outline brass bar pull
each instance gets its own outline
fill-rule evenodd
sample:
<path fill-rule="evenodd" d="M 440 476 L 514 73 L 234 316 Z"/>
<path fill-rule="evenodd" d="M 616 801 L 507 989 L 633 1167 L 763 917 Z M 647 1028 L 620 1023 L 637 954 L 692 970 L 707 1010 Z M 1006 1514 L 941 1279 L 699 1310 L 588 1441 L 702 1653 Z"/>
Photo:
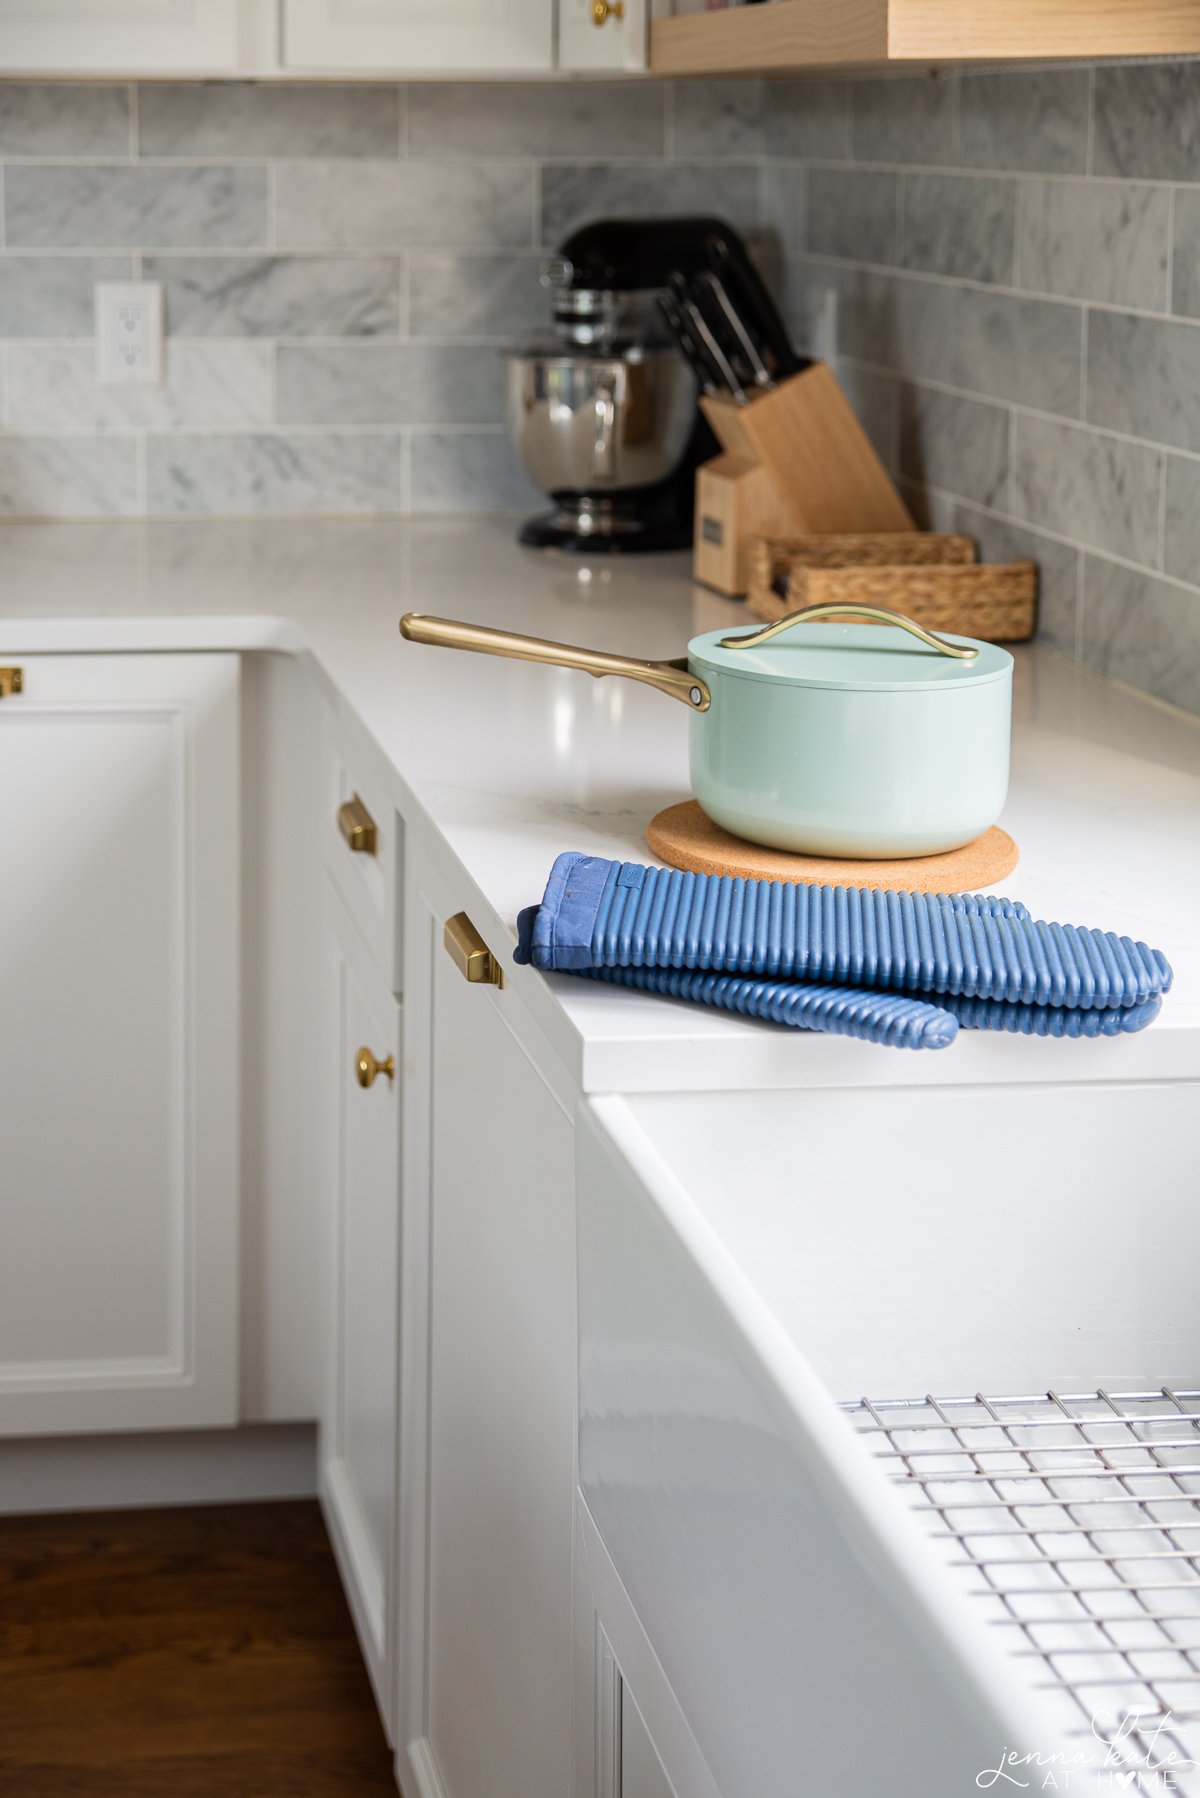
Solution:
<path fill-rule="evenodd" d="M 470 983 L 490 984 L 502 989 L 504 983 L 502 968 L 465 913 L 460 912 L 446 921 L 444 932 L 444 944 L 457 968 Z"/>
<path fill-rule="evenodd" d="M 366 1047 L 361 1047 L 357 1052 L 355 1064 L 358 1083 L 364 1088 L 370 1088 L 379 1074 L 385 1075 L 390 1085 L 393 1081 L 395 1073 L 395 1058 L 390 1053 L 385 1059 L 379 1059 Z"/>
<path fill-rule="evenodd" d="M 348 846 L 352 852 L 375 855 L 377 845 L 377 834 L 375 822 L 360 797 L 356 793 L 338 808 L 337 819 L 339 829 Z"/>
<path fill-rule="evenodd" d="M 23 671 L 19 666 L 2 666 L 0 670 L 0 700 L 23 692 L 24 688 Z"/>

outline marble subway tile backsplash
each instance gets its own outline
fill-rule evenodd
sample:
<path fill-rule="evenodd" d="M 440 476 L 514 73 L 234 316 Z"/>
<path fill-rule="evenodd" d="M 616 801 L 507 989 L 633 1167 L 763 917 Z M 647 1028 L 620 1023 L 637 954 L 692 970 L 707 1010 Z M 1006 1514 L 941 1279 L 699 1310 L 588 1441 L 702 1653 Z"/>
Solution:
<path fill-rule="evenodd" d="M 801 347 L 833 357 L 846 388 L 922 523 L 970 532 L 991 559 L 1031 554 L 1042 566 L 1039 635 L 1058 648 L 1174 703 L 1200 710 L 1200 61 L 818 83 L 814 100 L 792 88 L 787 120 L 767 104 L 759 222 L 783 250 L 786 313 Z"/>
<path fill-rule="evenodd" d="M 0 83 L 0 516 L 532 509 L 545 502 L 520 471 L 504 421 L 504 346 L 549 324 L 539 265 L 573 227 L 599 215 L 715 211 L 753 229 L 769 109 L 758 81 L 687 85 L 602 80 L 558 83 Z M 165 381 L 146 388 L 101 387 L 94 376 L 94 284 L 124 278 L 162 283 L 166 332 Z"/>
<path fill-rule="evenodd" d="M 991 559 L 1030 553 L 1042 566 L 1041 636 L 1056 647 L 1178 704 L 1200 705 L 1200 61 L 875 79 L 324 84 L 0 82 L 0 516 L 409 512 L 536 507 L 504 428 L 503 346 L 548 322 L 538 265 L 569 231 L 596 216 L 719 213 L 757 239 L 800 347 L 831 356 L 865 426 L 921 520 L 970 532 Z M 164 383 L 154 388 L 101 388 L 94 377 L 93 285 L 132 277 L 163 284 L 167 335 Z"/>

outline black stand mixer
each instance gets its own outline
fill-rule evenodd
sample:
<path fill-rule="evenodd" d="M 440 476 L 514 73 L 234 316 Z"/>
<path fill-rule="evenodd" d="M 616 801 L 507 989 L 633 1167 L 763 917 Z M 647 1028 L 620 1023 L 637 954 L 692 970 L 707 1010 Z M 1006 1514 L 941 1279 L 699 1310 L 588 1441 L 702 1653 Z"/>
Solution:
<path fill-rule="evenodd" d="M 508 421 L 526 472 L 554 500 L 554 510 L 523 525 L 520 542 L 586 553 L 673 550 L 691 542 L 695 468 L 718 451 L 697 404 L 699 391 L 728 391 L 738 398 L 799 368 L 778 313 L 739 236 L 718 218 L 596 222 L 574 233 L 542 271 L 551 296 L 555 331 L 508 356 Z"/>

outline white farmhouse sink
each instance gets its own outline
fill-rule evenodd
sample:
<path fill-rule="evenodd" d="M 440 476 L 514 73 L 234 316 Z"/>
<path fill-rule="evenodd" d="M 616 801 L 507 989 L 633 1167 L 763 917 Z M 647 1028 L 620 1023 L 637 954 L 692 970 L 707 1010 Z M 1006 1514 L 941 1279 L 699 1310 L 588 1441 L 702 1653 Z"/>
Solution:
<path fill-rule="evenodd" d="M 580 1508 L 602 1620 L 639 1663 L 643 1714 L 658 1709 L 660 1750 L 679 1797 L 732 1798 L 960 1798 L 979 1790 L 1198 1792 L 1181 1759 L 1200 1752 L 1200 1476 L 1200 1250 L 1196 1085 L 1061 1085 L 597 1099 L 585 1109 L 580 1152 Z M 1096 1738 L 1132 1709 L 1143 1729 L 1111 1749 Z M 1000 1769 L 1005 1752 L 1036 1759 Z"/>

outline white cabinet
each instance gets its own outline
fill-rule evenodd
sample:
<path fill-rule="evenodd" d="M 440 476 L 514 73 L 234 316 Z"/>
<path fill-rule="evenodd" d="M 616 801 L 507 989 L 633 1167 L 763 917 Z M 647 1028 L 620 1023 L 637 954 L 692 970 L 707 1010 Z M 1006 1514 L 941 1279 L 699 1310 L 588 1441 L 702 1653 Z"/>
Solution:
<path fill-rule="evenodd" d="M 331 1328 L 327 1333 L 328 1389 L 320 1435 L 320 1491 L 333 1543 L 384 1724 L 390 1735 L 394 1709 L 396 1617 L 395 1539 L 396 1505 L 400 1099 L 400 1011 L 330 882 L 326 886 L 326 920 L 331 1058 L 328 1073 L 334 1104 L 328 1256 Z"/>
<path fill-rule="evenodd" d="M 620 1687 L 620 1777 L 616 1798 L 675 1798 L 674 1790 L 667 1778 L 648 1731 L 628 1685 L 622 1679 Z"/>
<path fill-rule="evenodd" d="M 42 0 L 0 0 L 0 74 L 68 72 L 81 73 L 234 73 L 241 65 L 242 10 L 245 0 L 60 0 L 49 6 Z"/>
<path fill-rule="evenodd" d="M 448 71 L 477 72 L 536 71 L 554 66 L 554 0 L 283 0 L 283 62 L 289 70 L 369 71 L 375 76 Z"/>
<path fill-rule="evenodd" d="M 26 657 L 22 691 L 0 700 L 0 1244 L 0 1434 L 40 1434 L 232 1424 L 237 1416 L 238 1306 L 238 663 L 227 654 Z"/>
<path fill-rule="evenodd" d="M 444 924 L 463 901 L 414 853 L 406 893 L 406 1105 L 430 1123 L 428 1139 L 414 1141 L 406 1169 L 404 1364 L 415 1377 L 403 1397 L 404 1543 L 401 1595 L 407 1626 L 400 1775 L 406 1789 L 444 1793 L 446 1798 L 565 1798 L 572 1790 L 573 1501 L 575 1484 L 576 1343 L 573 1127 L 549 1052 L 532 1059 L 512 1027 L 521 1005 L 512 989 L 468 982 L 444 946 Z M 509 966 L 510 942 L 490 944 Z"/>
<path fill-rule="evenodd" d="M 577 72 L 626 70 L 630 71 L 645 70 L 648 62 L 648 0 L 624 0 L 623 12 L 610 11 L 598 25 L 593 0 L 558 0 L 558 66 L 565 71 Z"/>

